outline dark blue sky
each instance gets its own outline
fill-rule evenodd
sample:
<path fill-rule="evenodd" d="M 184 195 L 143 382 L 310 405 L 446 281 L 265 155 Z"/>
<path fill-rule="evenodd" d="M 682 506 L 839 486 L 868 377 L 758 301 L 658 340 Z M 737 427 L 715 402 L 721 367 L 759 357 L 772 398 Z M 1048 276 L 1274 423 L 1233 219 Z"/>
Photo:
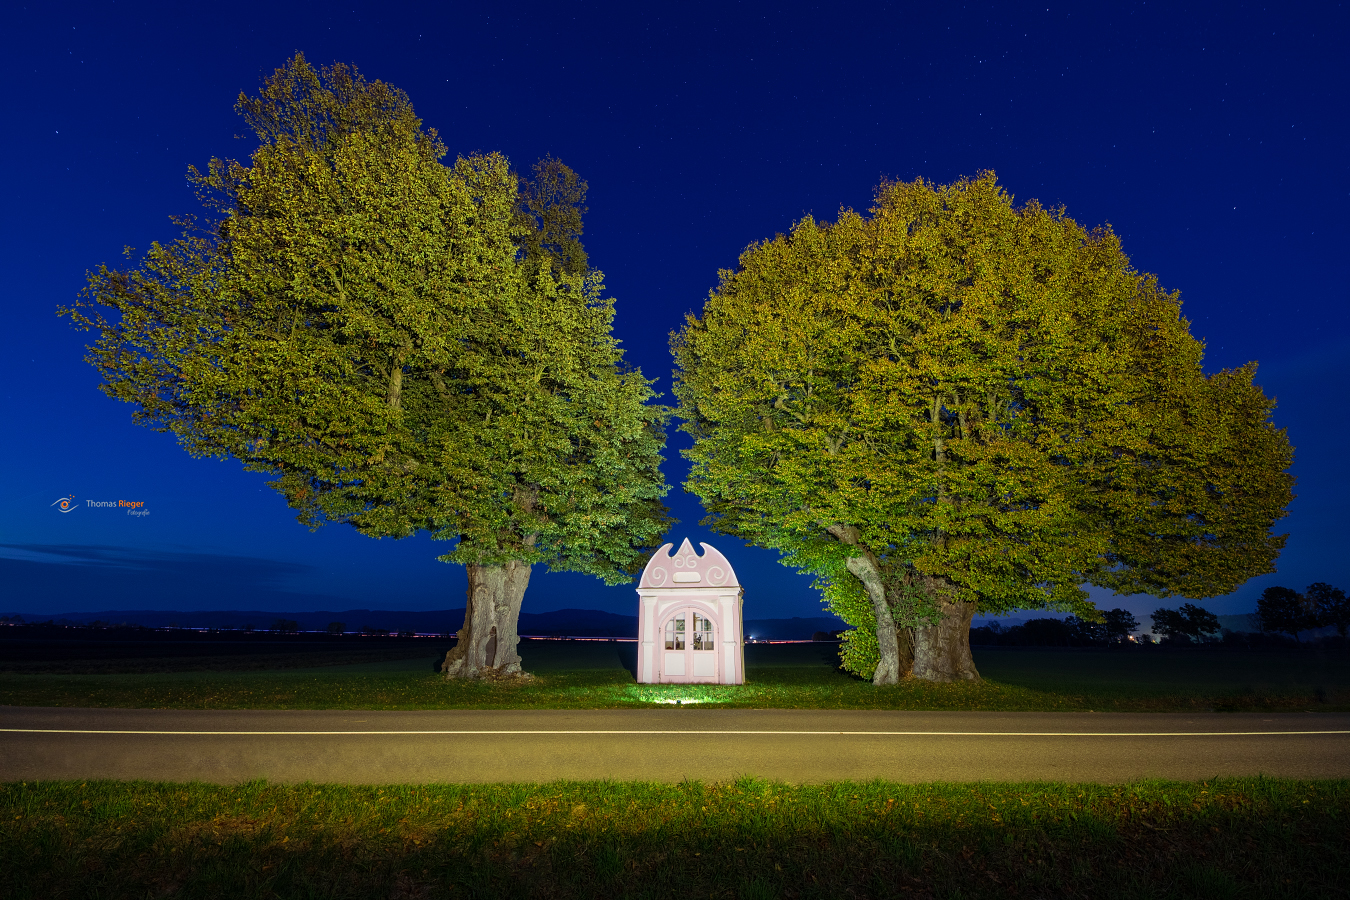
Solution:
<path fill-rule="evenodd" d="M 1349 17 L 1344 4 L 1095 4 L 1092 9 L 1048 5 L 492 4 L 108 4 L 7 6 L 0 69 L 7 85 L 0 302 L 0 610 L 36 613 L 118 608 L 431 609 L 463 605 L 463 570 L 438 563 L 430 540 L 373 541 L 339 526 L 312 533 L 297 524 L 281 499 L 233 462 L 190 459 L 170 438 L 130 424 L 131 408 L 100 395 L 94 370 L 81 361 L 86 338 L 53 315 L 81 289 L 85 270 L 176 234 L 167 216 L 197 209 L 183 173 L 213 156 L 246 157 L 252 146 L 231 106 L 298 49 L 316 63 L 347 62 L 406 91 L 452 152 L 501 150 L 521 169 L 551 152 L 590 180 L 586 246 L 618 301 L 617 329 L 632 362 L 670 387 L 667 337 L 747 244 L 786 230 L 805 213 L 832 219 L 841 206 L 865 209 L 880 178 L 951 180 L 992 168 L 1016 198 L 1063 205 L 1082 224 L 1112 223 L 1136 265 L 1179 291 L 1212 370 L 1259 360 L 1258 382 L 1279 400 L 1277 419 L 1297 447 L 1298 498 L 1280 527 L 1291 535 L 1278 572 L 1203 604 L 1220 613 L 1251 611 L 1262 587 L 1325 580 L 1350 589 L 1345 450 L 1350 431 L 1340 400 L 1350 379 L 1347 288 Z M 814 615 L 820 607 L 807 579 L 777 565 L 772 555 L 698 530 L 699 505 L 676 488 L 669 499 L 681 523 L 671 536 L 709 540 L 727 552 L 747 586 L 746 617 Z M 592 608 L 631 613 L 633 589 L 536 570 L 524 609 Z M 86 506 L 89 499 L 144 501 L 147 517 Z M 1155 599 L 1099 597 L 1099 604 L 1150 612 Z M 71 494 L 77 509 L 62 515 L 51 501 Z M 677 485 L 686 467 L 677 457 L 666 468 Z"/>

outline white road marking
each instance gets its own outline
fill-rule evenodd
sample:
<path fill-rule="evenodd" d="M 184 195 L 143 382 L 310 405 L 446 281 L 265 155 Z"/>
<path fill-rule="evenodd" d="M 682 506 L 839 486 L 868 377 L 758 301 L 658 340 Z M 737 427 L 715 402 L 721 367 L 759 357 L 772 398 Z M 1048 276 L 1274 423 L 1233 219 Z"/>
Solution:
<path fill-rule="evenodd" d="M 175 730 L 83 729 L 0 728 L 0 733 L 212 736 L 410 736 L 425 735 L 429 736 L 572 735 L 712 735 L 744 736 L 749 735 L 816 736 L 904 736 L 909 737 L 938 736 L 1017 737 L 1206 737 L 1348 735 L 1350 730 L 1252 731 L 1223 732 L 1213 731 L 1185 732 L 1001 732 L 943 731 L 700 730 L 395 730 L 349 731 L 189 731 Z"/>

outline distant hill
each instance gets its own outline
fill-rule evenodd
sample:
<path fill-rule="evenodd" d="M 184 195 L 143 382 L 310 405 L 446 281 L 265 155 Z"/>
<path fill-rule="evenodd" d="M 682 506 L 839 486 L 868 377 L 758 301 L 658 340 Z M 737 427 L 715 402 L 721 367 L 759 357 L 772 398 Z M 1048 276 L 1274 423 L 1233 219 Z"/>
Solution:
<path fill-rule="evenodd" d="M 760 619 L 744 620 L 743 627 L 746 637 L 758 640 L 810 640 L 816 632 L 832 632 L 850 628 L 846 623 L 836 617 L 810 617 L 804 618 L 795 617 L 786 619 Z"/>
<path fill-rule="evenodd" d="M 1254 614 L 1243 614 L 1221 615 L 1217 616 L 1221 628 L 1225 628 L 1237 632 L 1257 632 L 1261 630 L 1259 621 Z M 1025 624 L 1028 619 L 974 619 L 971 627 L 987 626 L 992 622 L 996 622 L 1004 628 Z M 1150 619 L 1146 615 L 1140 617 L 1140 633 L 1149 632 L 1150 626 Z M 1063 619 L 1063 614 L 1053 615 L 1048 613 L 1045 615 Z M 1335 632 L 1331 628 L 1328 633 Z"/>
<path fill-rule="evenodd" d="M 591 610 L 566 609 L 543 613 L 520 613 L 518 630 L 520 634 L 562 636 L 637 637 L 638 617 Z M 462 624 L 463 610 L 458 612 Z"/>
<path fill-rule="evenodd" d="M 152 628 L 167 627 L 241 629 L 251 626 L 254 630 L 269 630 L 277 620 L 294 621 L 303 631 L 323 631 L 333 622 L 342 622 L 346 631 L 358 631 L 365 627 L 395 631 L 414 631 L 428 633 L 452 633 L 462 627 L 464 610 L 412 611 L 351 609 L 338 611 L 208 610 L 202 611 L 152 610 L 110 610 L 46 615 L 24 614 L 24 620 L 30 622 L 51 620 L 58 623 L 87 624 L 94 623 L 138 625 Z"/>
<path fill-rule="evenodd" d="M 365 628 L 451 635 L 463 625 L 463 608 L 431 611 L 410 611 L 355 609 L 336 611 L 304 611 L 223 610 L 207 611 L 114 610 L 45 615 L 23 614 L 24 622 L 51 621 L 75 624 L 101 623 L 164 627 L 242 629 L 250 626 L 256 630 L 269 630 L 277 620 L 294 621 L 302 631 L 323 631 L 333 622 L 341 622 L 346 631 L 359 631 Z M 638 617 L 593 610 L 567 609 L 541 613 L 520 613 L 519 632 L 525 635 L 607 637 L 637 638 Z M 849 627 L 834 617 L 745 620 L 745 635 L 759 639 L 782 640 L 810 640 L 815 631 L 832 631 Z"/>
<path fill-rule="evenodd" d="M 412 611 L 355 609 L 316 612 L 245 610 L 187 611 L 135 610 L 114 610 L 46 615 L 22 614 L 25 622 L 52 621 L 76 624 L 102 623 L 163 627 L 208 628 L 269 630 L 276 620 L 295 621 L 302 631 L 323 631 L 332 622 L 342 622 L 346 631 L 359 631 L 365 628 L 451 635 L 463 625 L 464 609 Z M 541 613 L 520 613 L 519 633 L 528 635 L 636 638 L 638 617 L 593 610 L 566 609 Z M 830 616 L 745 620 L 745 636 L 771 640 L 809 640 L 817 632 L 832 632 L 850 627 L 841 620 Z M 1260 632 L 1260 625 L 1254 614 L 1218 615 L 1221 627 L 1240 632 Z M 996 621 L 1005 628 L 1025 623 L 1025 619 L 976 619 L 971 624 L 976 627 Z M 1143 619 L 1140 632 L 1148 631 L 1147 616 Z M 1316 633 L 1333 634 L 1335 629 L 1323 629 Z"/>
<path fill-rule="evenodd" d="M 972 619 L 971 628 L 988 626 L 992 623 L 995 623 L 1004 628 L 1008 628 L 1026 623 L 1027 619 L 1023 618 L 989 618 L 985 619 Z"/>
<path fill-rule="evenodd" d="M 86 624 L 95 622 L 163 627 L 242 629 L 250 626 L 256 630 L 269 630 L 277 620 L 295 621 L 302 631 L 323 631 L 333 622 L 341 622 L 347 631 L 359 631 L 365 628 L 426 633 L 451 634 L 463 626 L 465 610 L 459 609 L 424 611 L 352 609 L 332 611 L 215 610 L 201 611 L 111 610 L 82 613 L 61 613 L 48 616 L 24 615 L 25 621 L 53 621 Z M 544 613 L 521 613 L 519 630 L 524 634 L 607 636 L 636 636 L 637 618 L 592 610 L 562 610 Z"/>

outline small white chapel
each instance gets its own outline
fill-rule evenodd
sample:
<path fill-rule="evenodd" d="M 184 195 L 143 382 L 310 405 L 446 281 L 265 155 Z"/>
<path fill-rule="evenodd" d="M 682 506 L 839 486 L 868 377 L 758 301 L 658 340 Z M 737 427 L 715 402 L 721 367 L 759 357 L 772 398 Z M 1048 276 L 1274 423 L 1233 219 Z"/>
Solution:
<path fill-rule="evenodd" d="M 647 564 L 639 583 L 639 638 L 637 676 L 638 683 L 689 683 L 744 684 L 744 642 L 742 622 L 743 589 L 726 557 L 710 545 L 702 542 L 703 553 L 700 557 L 687 538 L 672 555 L 670 542 L 661 547 Z"/>

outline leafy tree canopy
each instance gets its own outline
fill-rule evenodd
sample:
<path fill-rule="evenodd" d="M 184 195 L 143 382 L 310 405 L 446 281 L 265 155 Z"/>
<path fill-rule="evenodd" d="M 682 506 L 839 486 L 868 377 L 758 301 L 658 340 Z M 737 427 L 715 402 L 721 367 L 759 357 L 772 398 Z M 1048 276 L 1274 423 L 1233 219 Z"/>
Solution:
<path fill-rule="evenodd" d="M 704 499 L 711 526 L 783 552 L 786 562 L 818 574 L 830 607 L 858 629 L 848 634 L 844 664 L 881 682 L 902 676 L 911 655 L 916 676 L 940 679 L 977 677 L 965 637 L 971 615 L 1043 607 L 1099 618 L 1082 586 L 1093 583 L 1123 592 L 1200 597 L 1224 593 L 1270 568 L 1285 538 L 1269 533 L 1291 498 L 1289 441 L 1269 420 L 1273 405 L 1252 382 L 1254 366 L 1206 375 L 1177 298 L 1131 267 L 1109 227 L 1089 232 L 1058 210 L 1015 204 L 988 174 L 945 187 L 921 181 L 881 184 L 869 217 L 844 209 L 833 224 L 803 218 L 790 233 L 750 247 L 673 340 L 682 426 L 694 439 L 688 488 Z"/>
<path fill-rule="evenodd" d="M 135 404 L 137 421 L 174 434 L 192 454 L 233 456 L 250 469 L 275 475 L 274 485 L 310 526 L 343 521 L 372 536 L 402 537 L 423 530 L 457 543 L 444 560 L 470 564 L 470 607 L 474 606 L 476 567 L 512 569 L 487 578 L 488 606 L 514 609 L 500 625 L 505 665 L 513 667 L 515 614 L 534 561 L 621 582 L 637 571 L 668 524 L 660 468 L 665 410 L 651 405 L 651 382 L 626 367 L 610 330 L 615 309 L 579 242 L 586 184 L 558 160 L 546 159 L 522 180 L 499 154 L 473 155 L 442 165 L 445 148 L 434 130 L 424 129 L 405 93 L 342 65 L 316 71 L 298 54 L 253 97 L 241 96 L 236 106 L 261 142 L 247 164 L 221 160 L 189 173 L 212 217 L 203 225 L 186 219 L 180 241 L 153 245 L 139 268 L 93 272 L 81 302 L 65 313 L 99 334 L 88 358 L 103 374 L 106 394 Z"/>

